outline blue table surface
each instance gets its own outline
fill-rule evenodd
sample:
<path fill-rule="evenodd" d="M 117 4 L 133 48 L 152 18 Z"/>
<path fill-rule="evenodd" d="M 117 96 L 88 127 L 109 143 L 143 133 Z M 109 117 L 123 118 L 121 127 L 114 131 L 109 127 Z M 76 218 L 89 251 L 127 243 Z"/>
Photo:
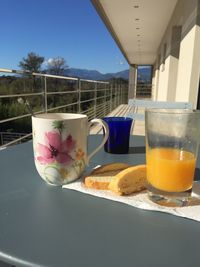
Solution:
<path fill-rule="evenodd" d="M 17 266 L 82 267 L 112 267 L 169 266 L 200 266 L 200 223 L 190 220 L 159 212 L 146 211 L 123 204 L 81 193 L 75 191 L 47 185 L 39 176 L 34 166 L 33 157 L 32 142 L 24 143 L 0 151 L 0 260 Z M 92 159 L 89 169 L 95 165 L 113 162 L 125 162 L 133 165 L 145 163 L 144 137 L 134 136 L 131 138 L 129 154 L 116 155 L 105 153 L 103 149 Z M 89 137 L 89 151 L 101 141 L 102 135 Z M 196 177 L 199 178 L 200 161 L 198 159 Z"/>

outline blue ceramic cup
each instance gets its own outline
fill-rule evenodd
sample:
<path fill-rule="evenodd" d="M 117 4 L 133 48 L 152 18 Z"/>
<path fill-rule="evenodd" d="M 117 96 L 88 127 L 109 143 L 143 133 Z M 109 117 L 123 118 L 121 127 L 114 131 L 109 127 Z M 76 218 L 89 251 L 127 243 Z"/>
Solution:
<path fill-rule="evenodd" d="M 128 153 L 129 149 L 129 145 L 130 133 L 132 122 L 132 118 L 124 117 L 104 117 L 103 119 L 107 124 L 109 128 L 109 136 L 104 146 L 104 150 L 109 153 L 118 154 L 123 154 Z"/>

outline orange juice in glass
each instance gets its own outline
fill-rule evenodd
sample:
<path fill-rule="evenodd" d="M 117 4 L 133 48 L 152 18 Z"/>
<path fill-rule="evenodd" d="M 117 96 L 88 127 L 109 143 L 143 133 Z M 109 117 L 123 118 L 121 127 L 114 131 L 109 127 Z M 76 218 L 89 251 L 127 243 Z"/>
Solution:
<path fill-rule="evenodd" d="M 151 200 L 159 204 L 170 206 L 181 206 L 186 204 L 191 195 L 197 156 L 200 137 L 200 111 L 186 110 L 160 109 L 150 109 L 145 112 L 146 145 L 146 154 L 147 176 L 149 196 Z"/>

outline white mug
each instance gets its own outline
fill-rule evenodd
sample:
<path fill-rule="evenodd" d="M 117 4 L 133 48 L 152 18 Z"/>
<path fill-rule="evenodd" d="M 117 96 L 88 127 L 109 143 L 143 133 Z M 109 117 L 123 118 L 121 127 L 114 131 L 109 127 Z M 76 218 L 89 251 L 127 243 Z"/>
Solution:
<path fill-rule="evenodd" d="M 80 177 L 89 161 L 102 147 L 108 139 L 109 132 L 107 124 L 100 119 L 94 119 L 89 122 L 87 115 L 67 113 L 45 113 L 32 116 L 33 147 L 35 164 L 37 170 L 40 175 L 47 183 L 55 185 L 63 185 L 75 180 Z M 102 143 L 89 155 L 87 155 L 87 138 L 90 126 L 95 123 L 99 123 L 104 129 L 105 133 Z"/>

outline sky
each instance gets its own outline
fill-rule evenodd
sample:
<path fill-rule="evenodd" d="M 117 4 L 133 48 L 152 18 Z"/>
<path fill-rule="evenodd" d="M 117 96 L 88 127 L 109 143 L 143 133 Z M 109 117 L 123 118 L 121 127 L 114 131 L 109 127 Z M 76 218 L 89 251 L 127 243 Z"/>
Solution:
<path fill-rule="evenodd" d="M 121 71 L 129 68 L 128 64 L 102 21 L 97 13 L 90 0 L 0 0 L 0 26 L 1 30 L 0 39 L 0 68 L 19 69 L 19 63 L 30 51 L 44 57 L 46 61 L 51 58 L 59 57 L 63 57 L 70 68 L 79 68 L 83 69 L 96 70 L 102 73 L 115 72 Z"/>

